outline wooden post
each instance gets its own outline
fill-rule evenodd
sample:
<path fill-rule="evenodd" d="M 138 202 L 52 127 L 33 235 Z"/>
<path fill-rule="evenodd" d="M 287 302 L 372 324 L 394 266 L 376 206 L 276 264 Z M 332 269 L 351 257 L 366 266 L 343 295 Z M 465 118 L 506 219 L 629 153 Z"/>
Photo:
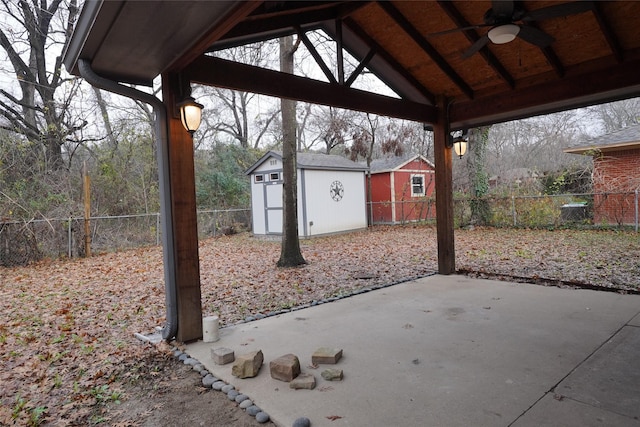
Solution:
<path fill-rule="evenodd" d="M 163 98 L 168 114 L 168 137 L 169 153 L 168 157 L 171 200 L 170 201 L 173 213 L 174 248 L 166 248 L 174 251 L 177 294 L 177 313 L 178 321 L 176 339 L 182 343 L 201 339 L 203 335 L 202 326 L 201 292 L 199 270 L 199 261 L 195 185 L 193 147 L 193 138 L 184 128 L 177 114 L 176 105 L 182 83 L 176 74 L 162 74 Z"/>
<path fill-rule="evenodd" d="M 447 103 L 447 99 L 439 96 L 438 103 L 438 113 L 437 122 L 433 124 L 434 140 L 435 174 L 436 202 L 436 218 L 438 253 L 438 273 L 445 275 L 455 273 L 454 215 L 453 202 L 452 169 L 452 149 L 447 147 L 447 143 L 450 136 L 450 130 Z"/>
<path fill-rule="evenodd" d="M 85 257 L 91 257 L 91 232 L 90 223 L 91 207 L 90 199 L 91 195 L 90 186 L 90 179 L 85 161 L 83 164 L 83 184 L 84 206 L 84 231 L 85 253 Z"/>

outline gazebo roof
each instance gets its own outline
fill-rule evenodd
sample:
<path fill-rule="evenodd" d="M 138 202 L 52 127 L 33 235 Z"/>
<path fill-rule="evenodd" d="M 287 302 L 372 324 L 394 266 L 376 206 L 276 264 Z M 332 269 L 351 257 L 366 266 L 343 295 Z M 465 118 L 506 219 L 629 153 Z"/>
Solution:
<path fill-rule="evenodd" d="M 98 74 L 121 82 L 150 84 L 162 72 L 184 72 L 191 76 L 192 81 L 342 107 L 433 123 L 436 119 L 436 99 L 441 96 L 451 101 L 448 108 L 452 128 L 469 127 L 640 95 L 640 1 L 583 2 L 580 13 L 563 14 L 574 7 L 569 3 L 550 1 L 526 1 L 514 3 L 533 16 L 542 15 L 549 18 L 516 23 L 529 32 L 539 28 L 555 40 L 546 47 L 537 47 L 520 39 L 500 45 L 490 43 L 466 60 L 460 57 L 477 39 L 485 37 L 488 27 L 473 27 L 483 23 L 483 16 L 488 9 L 510 7 L 513 2 L 463 1 L 441 2 L 350 2 L 332 1 L 302 2 L 247 2 L 98 0 L 86 2 L 65 57 L 65 64 L 72 73 L 78 74 L 78 59 L 87 59 Z M 322 29 L 396 91 L 402 100 L 386 100 L 379 96 L 365 96 L 342 82 L 350 76 L 329 77 L 330 82 L 291 79 L 274 73 L 205 56 L 207 52 L 288 34 L 302 34 L 309 29 Z M 557 6 L 558 16 L 550 17 L 540 9 Z M 447 32 L 462 27 L 468 30 Z"/>

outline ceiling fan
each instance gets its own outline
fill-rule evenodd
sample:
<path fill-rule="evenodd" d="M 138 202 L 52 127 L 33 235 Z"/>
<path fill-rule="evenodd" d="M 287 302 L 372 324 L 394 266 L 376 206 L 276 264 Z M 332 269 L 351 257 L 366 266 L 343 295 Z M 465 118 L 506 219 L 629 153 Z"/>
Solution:
<path fill-rule="evenodd" d="M 539 47 L 547 47 L 555 40 L 552 36 L 533 26 L 525 24 L 532 22 L 582 13 L 594 9 L 594 1 L 578 1 L 559 4 L 529 11 L 525 10 L 521 1 L 503 0 L 493 0 L 491 8 L 485 12 L 483 19 L 484 23 L 450 30 L 432 34 L 430 36 L 441 35 L 485 27 L 491 28 L 482 36 L 467 50 L 463 53 L 462 58 L 469 58 L 490 42 L 497 44 L 507 43 L 518 37 L 523 40 Z"/>

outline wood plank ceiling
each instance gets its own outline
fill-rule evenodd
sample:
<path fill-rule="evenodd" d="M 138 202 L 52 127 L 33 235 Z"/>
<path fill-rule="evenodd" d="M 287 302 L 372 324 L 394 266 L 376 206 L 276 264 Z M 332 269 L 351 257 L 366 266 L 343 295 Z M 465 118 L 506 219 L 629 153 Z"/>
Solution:
<path fill-rule="evenodd" d="M 330 2 L 265 2 L 240 22 L 209 50 L 216 49 L 285 34 L 301 33 L 300 28 L 320 28 L 341 41 L 342 45 L 374 71 L 406 100 L 434 106 L 436 96 L 445 96 L 452 103 L 450 113 L 453 128 L 468 127 L 640 95 L 640 2 L 582 2 L 579 13 L 531 21 L 516 21 L 520 25 L 539 29 L 555 39 L 549 46 L 539 47 L 518 38 L 512 42 L 499 45 L 490 42 L 475 55 L 463 59 L 463 53 L 488 31 L 489 27 L 469 28 L 465 31 L 447 31 L 483 23 L 483 16 L 493 5 L 487 1 L 422 1 L 354 3 Z M 515 7 L 525 13 L 565 4 L 561 2 L 541 1 L 515 2 Z M 224 85 L 224 79 L 216 79 L 215 83 Z M 278 92 L 264 88 L 261 92 Z M 338 83 L 343 76 L 335 76 Z"/>

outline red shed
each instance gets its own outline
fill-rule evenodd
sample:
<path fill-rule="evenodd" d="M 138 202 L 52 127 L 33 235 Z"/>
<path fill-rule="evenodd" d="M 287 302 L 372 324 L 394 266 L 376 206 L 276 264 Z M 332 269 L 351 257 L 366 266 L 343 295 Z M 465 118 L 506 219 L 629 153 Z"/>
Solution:
<path fill-rule="evenodd" d="M 638 190 L 640 190 L 640 124 L 627 127 L 619 131 L 604 135 L 582 144 L 563 150 L 568 153 L 591 155 L 593 159 L 594 211 L 594 223 L 625 224 L 635 224 L 638 216 Z"/>
<path fill-rule="evenodd" d="M 375 224 L 386 223 L 392 224 L 423 220 L 435 218 L 435 202 L 432 196 L 435 188 L 435 169 L 433 163 L 420 154 L 402 157 L 389 157 L 373 160 L 370 166 L 371 193 L 368 197 L 370 221 Z"/>

